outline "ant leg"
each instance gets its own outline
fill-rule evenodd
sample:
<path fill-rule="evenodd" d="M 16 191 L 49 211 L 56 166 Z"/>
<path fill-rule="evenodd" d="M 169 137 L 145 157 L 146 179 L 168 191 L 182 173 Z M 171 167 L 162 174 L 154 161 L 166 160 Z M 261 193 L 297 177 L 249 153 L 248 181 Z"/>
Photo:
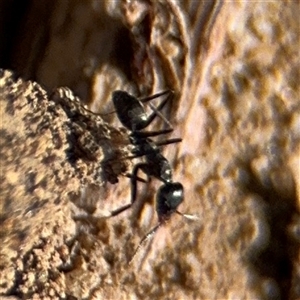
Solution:
<path fill-rule="evenodd" d="M 171 93 L 173 96 L 174 92 L 175 91 L 170 90 L 166 90 L 155 94 L 151 96 L 148 96 L 144 98 L 139 99 L 139 101 L 143 102 L 144 103 L 150 101 L 154 99 L 165 95 L 168 94 L 170 95 Z"/>
<path fill-rule="evenodd" d="M 175 139 L 171 139 L 158 142 L 154 142 L 155 146 L 159 147 L 170 144 L 174 143 L 178 143 L 182 141 L 182 139 L 180 138 L 173 138 Z M 140 157 L 147 155 L 151 153 L 153 153 L 153 149 L 149 149 L 149 151 L 143 151 L 142 153 L 140 152 L 136 154 L 134 150 L 132 152 L 134 155 L 127 156 L 122 159 L 132 159 Z M 139 177 L 137 177 L 137 180 L 142 181 L 144 181 Z M 126 174 L 127 177 L 132 177 L 132 175 L 127 176 Z"/>
<path fill-rule="evenodd" d="M 131 204 L 133 204 L 135 202 L 137 193 L 137 180 L 138 176 L 137 176 L 139 169 L 144 169 L 142 168 L 148 165 L 145 163 L 140 163 L 136 165 L 135 165 L 132 173 L 131 182 Z"/>
<path fill-rule="evenodd" d="M 139 101 L 145 103 L 161 96 L 163 96 L 167 94 L 169 94 L 173 95 L 175 93 L 171 90 L 167 90 L 141 99 L 139 99 Z M 160 110 L 164 107 L 170 96 L 168 96 L 166 100 L 157 107 L 159 108 L 154 108 L 153 105 L 151 105 L 149 106 L 153 109 L 151 110 L 157 110 L 156 112 L 167 124 L 168 122 L 165 118 L 159 111 Z M 107 113 L 95 113 L 91 111 L 90 111 L 84 107 L 83 107 L 85 110 L 95 115 L 104 116 L 110 115 L 111 114 L 116 113 L 116 111 L 112 111 Z M 148 125 L 152 122 L 150 120 L 150 122 Z M 153 122 L 153 119 L 152 120 Z"/>
<path fill-rule="evenodd" d="M 146 183 L 150 182 L 148 181 L 150 180 L 146 180 L 138 176 L 136 176 L 136 179 L 141 182 Z M 129 173 L 125 174 L 126 177 L 131 179 L 133 176 L 132 174 L 127 174 Z"/>
<path fill-rule="evenodd" d="M 150 120 L 152 118 L 151 122 L 148 125 L 152 122 L 155 117 L 158 116 L 173 130 L 173 128 L 171 124 L 159 110 L 162 109 L 163 106 L 167 103 L 168 99 L 168 98 L 161 104 L 163 104 L 162 107 L 155 108 L 152 104 L 149 104 L 149 105 L 153 111 L 153 112 L 149 117 Z"/>
<path fill-rule="evenodd" d="M 173 92 L 169 90 L 154 95 L 140 100 L 140 101 L 144 103 L 166 94 L 169 94 L 165 100 L 161 103 L 159 105 L 157 108 L 150 104 L 149 105 L 153 111 L 153 112 L 148 118 L 146 124 L 147 124 L 146 127 L 153 121 L 156 116 L 159 116 L 171 129 L 172 127 L 172 125 L 170 123 L 160 112 L 166 104 L 170 99 L 171 98 L 170 95 L 173 96 Z"/>
<path fill-rule="evenodd" d="M 165 134 L 171 133 L 173 131 L 173 127 L 172 129 L 170 128 L 171 129 L 167 129 L 156 131 L 136 131 L 130 135 L 131 137 L 136 138 L 144 138 L 156 136 L 160 135 Z"/>
<path fill-rule="evenodd" d="M 128 209 L 132 206 L 136 199 L 137 189 L 137 181 L 139 177 L 137 176 L 138 170 L 144 168 L 142 167 L 146 165 L 145 163 L 139 163 L 141 164 L 137 164 L 134 168 L 133 173 L 131 176 L 131 203 L 123 206 L 111 212 L 109 217 L 117 216 L 118 215 Z"/>
<path fill-rule="evenodd" d="M 180 138 L 175 138 L 173 139 L 166 140 L 159 142 L 155 142 L 155 145 L 159 147 L 165 145 L 171 144 L 174 143 L 178 143 L 182 141 L 182 139 Z"/>
<path fill-rule="evenodd" d="M 128 209 L 132 206 L 132 203 L 128 204 L 117 209 L 111 212 L 109 217 L 117 216 L 119 214 Z"/>

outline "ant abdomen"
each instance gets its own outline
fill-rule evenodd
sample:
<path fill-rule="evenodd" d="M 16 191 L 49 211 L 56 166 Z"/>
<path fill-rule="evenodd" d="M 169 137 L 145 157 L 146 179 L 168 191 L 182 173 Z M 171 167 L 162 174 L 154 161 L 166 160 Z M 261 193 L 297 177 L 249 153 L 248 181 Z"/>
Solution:
<path fill-rule="evenodd" d="M 140 130 L 148 126 L 148 120 L 143 104 L 136 98 L 132 96 L 126 92 L 117 90 L 113 92 L 112 98 L 116 111 L 118 118 L 123 125 L 124 126 L 131 131 Z"/>

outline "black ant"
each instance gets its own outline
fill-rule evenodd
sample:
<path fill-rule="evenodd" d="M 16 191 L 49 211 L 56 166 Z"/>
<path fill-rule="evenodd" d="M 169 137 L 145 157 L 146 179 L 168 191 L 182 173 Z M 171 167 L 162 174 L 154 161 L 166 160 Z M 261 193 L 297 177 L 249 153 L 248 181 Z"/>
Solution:
<path fill-rule="evenodd" d="M 149 177 L 153 176 L 164 183 L 159 189 L 156 196 L 156 211 L 158 215 L 158 224 L 152 229 L 146 235 L 141 241 L 132 258 L 133 258 L 143 243 L 155 233 L 159 227 L 169 220 L 171 216 L 174 212 L 188 218 L 195 218 L 192 216 L 180 213 L 177 208 L 183 200 L 184 196 L 184 190 L 182 184 L 178 182 L 173 182 L 172 177 L 172 170 L 169 162 L 161 153 L 159 147 L 165 145 L 182 141 L 180 138 L 172 139 L 159 142 L 155 142 L 148 137 L 171 133 L 173 129 L 170 124 L 160 112 L 170 98 L 173 92 L 169 91 L 165 91 L 143 99 L 139 100 L 131 95 L 123 91 L 115 91 L 112 96 L 114 105 L 119 119 L 124 126 L 132 132 L 129 134 L 130 142 L 134 147 L 132 151 L 133 156 L 127 158 L 133 158 L 145 156 L 145 162 L 139 163 L 134 166 L 132 174 L 128 176 L 131 178 L 131 203 L 121 207 L 111 212 L 110 217 L 118 215 L 132 206 L 136 200 L 137 196 L 137 181 L 141 179 L 138 176 L 138 171 L 141 170 Z M 156 116 L 160 116 L 166 123 L 170 125 L 169 129 L 157 131 L 140 131 L 147 127 L 154 120 Z M 143 104 L 144 103 L 168 93 L 168 97 L 156 108 L 152 107 L 153 113 L 148 117 L 146 113 Z"/>

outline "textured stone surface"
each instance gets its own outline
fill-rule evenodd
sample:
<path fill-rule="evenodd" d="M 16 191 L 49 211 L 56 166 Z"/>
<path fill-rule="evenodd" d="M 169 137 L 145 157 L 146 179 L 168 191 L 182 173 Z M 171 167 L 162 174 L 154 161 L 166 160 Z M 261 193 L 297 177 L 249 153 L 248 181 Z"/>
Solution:
<path fill-rule="evenodd" d="M 120 88 L 142 96 L 167 88 L 175 89 L 176 95 L 172 104 L 165 112 L 175 128 L 173 137 L 182 136 L 182 144 L 165 147 L 164 153 L 174 167 L 174 178 L 185 186 L 185 200 L 179 211 L 197 214 L 201 220 L 197 222 L 187 221 L 176 215 L 141 251 L 131 265 L 126 264 L 140 240 L 157 221 L 153 204 L 155 192 L 160 183 L 153 180 L 149 186 L 140 188 L 140 197 L 146 204 L 122 215 L 105 221 L 98 218 L 98 210 L 86 209 L 90 213 L 89 222 L 85 219 L 76 222 L 77 234 L 67 246 L 59 248 L 61 262 L 52 254 L 62 234 L 50 238 L 47 243 L 32 250 L 20 268 L 19 296 L 28 295 L 25 290 L 34 285 L 35 274 L 39 274 L 39 288 L 36 292 L 40 298 L 46 295 L 53 298 L 68 295 L 80 299 L 140 299 L 229 299 L 233 298 L 258 299 L 300 298 L 299 228 L 300 188 L 299 171 L 300 157 L 299 50 L 299 4 L 295 2 L 235 2 L 164 1 L 142 2 L 102 1 L 88 2 L 66 1 L 55 6 L 49 26 L 49 39 L 44 45 L 44 54 L 35 55 L 41 59 L 34 72 L 38 81 L 51 88 L 66 84 L 78 93 L 94 112 L 111 111 L 110 92 Z M 129 201 L 129 181 L 121 177 L 119 184 L 108 188 L 105 202 L 96 203 L 99 209 L 111 210 Z M 85 207 L 97 197 L 97 186 L 85 189 L 79 206 Z M 64 213 L 65 223 L 74 221 Z M 37 260 L 39 272 L 33 272 Z M 121 126 L 117 120 L 115 126 Z"/>
<path fill-rule="evenodd" d="M 92 185 L 102 186 L 104 182 L 110 181 L 116 183 L 118 175 L 126 170 L 127 162 L 121 159 L 126 155 L 125 147 L 128 143 L 126 134 L 120 132 L 110 127 L 98 116 L 84 109 L 78 99 L 66 88 L 59 88 L 50 95 L 36 83 L 16 79 L 12 73 L 8 71 L 0 70 L 1 148 L 1 197 L 0 201 L 1 213 L 0 217 L 1 223 L 1 276 L 0 281 L 1 293 L 11 291 L 30 296 L 32 291 L 36 291 L 39 280 L 37 272 L 44 277 L 43 282 L 47 281 L 49 268 L 57 268 L 63 258 L 58 253 L 56 247 L 62 247 L 73 239 L 76 234 L 76 225 L 71 216 L 71 199 L 80 207 L 80 189 Z M 43 264 L 48 266 L 37 266 L 36 261 L 32 263 L 33 256 Z M 97 201 L 105 200 L 105 194 L 99 193 Z M 58 256 L 45 258 L 44 254 L 51 256 L 49 250 Z"/>

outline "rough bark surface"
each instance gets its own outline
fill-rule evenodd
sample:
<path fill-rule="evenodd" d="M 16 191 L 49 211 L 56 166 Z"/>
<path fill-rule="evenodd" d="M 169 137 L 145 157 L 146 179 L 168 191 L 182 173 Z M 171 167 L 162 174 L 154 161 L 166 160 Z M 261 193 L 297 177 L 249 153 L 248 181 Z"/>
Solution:
<path fill-rule="evenodd" d="M 34 116 L 50 110 L 51 122 L 58 123 L 41 136 L 54 141 L 68 128 L 85 137 L 74 142 L 81 151 L 88 139 L 91 151 L 83 151 L 89 163 L 75 167 L 67 161 L 62 148 L 56 149 L 57 142 L 52 145 L 57 157 L 34 182 L 47 181 L 47 188 L 34 187 L 30 176 L 32 159 L 19 164 L 9 153 L 16 155 L 19 151 L 1 150 L 1 164 L 11 172 L 10 179 L 16 188 L 7 187 L 0 193 L 10 200 L 0 203 L 5 213 L 13 201 L 17 201 L 3 218 L 5 243 L 13 254 L 4 253 L 11 261 L 0 270 L 2 278 L 1 293 L 22 298 L 129 299 L 296 299 L 300 297 L 300 262 L 299 258 L 300 226 L 300 183 L 299 24 L 300 7 L 297 2 L 195 1 L 83 1 L 56 1 L 44 26 L 49 38 L 34 43 L 37 47 L 15 52 L 13 60 L 26 77 L 33 77 L 48 88 L 67 85 L 79 95 L 92 111 L 103 112 L 113 111 L 110 96 L 113 90 L 122 89 L 141 97 L 168 88 L 175 90 L 176 96 L 164 113 L 174 126 L 173 137 L 183 137 L 183 143 L 165 147 L 164 154 L 174 167 L 174 179 L 185 186 L 185 201 L 180 207 L 181 212 L 199 215 L 200 221 L 191 221 L 175 216 L 141 250 L 131 264 L 127 264 L 141 238 L 157 223 L 154 201 L 156 191 L 161 183 L 139 184 L 139 201 L 131 211 L 110 219 L 101 218 L 101 213 L 129 202 L 130 194 L 128 179 L 119 177 L 119 183 L 102 190 L 97 185 L 95 167 L 109 151 L 94 139 L 97 128 L 72 125 L 87 110 L 80 108 L 74 119 L 72 106 L 57 95 L 49 99 L 57 105 L 46 108 L 41 99 L 41 107 L 28 106 L 28 98 L 22 97 L 28 112 L 23 117 L 36 127 Z M 32 41 L 32 30 L 25 25 L 18 49 L 26 48 L 24 41 Z M 27 132 L 16 114 L 7 123 L 21 133 Z M 127 167 L 109 163 L 113 181 Z M 126 132 L 111 145 L 116 151 L 126 145 Z M 20 143 L 26 150 L 19 152 L 25 155 L 31 149 L 25 147 L 25 136 Z M 11 229 L 25 227 L 26 236 Z M 48 142 L 41 149 L 41 159 L 47 152 Z M 11 111 L 6 101 L 0 112 Z M 40 192 L 42 201 L 35 202 L 35 193 Z M 28 141 L 33 143 L 41 138 L 33 135 Z M 63 134 L 62 145 L 68 145 L 68 139 Z M 97 201 L 103 191 L 106 201 Z M 33 59 L 27 63 L 21 53 Z M 54 182 L 58 172 L 61 184 Z M 100 184 L 108 180 L 107 176 L 101 177 Z M 119 152 L 116 157 L 122 157 L 125 153 Z M 14 146 L 15 140 L 9 139 Z"/>
<path fill-rule="evenodd" d="M 48 280 L 51 272 L 59 273 L 59 269 L 67 258 L 68 248 L 77 235 L 76 225 L 72 218 L 72 211 L 82 206 L 80 197 L 86 186 L 98 186 L 98 202 L 106 198 L 100 188 L 106 181 L 117 182 L 117 176 L 126 170 L 128 164 L 124 158 L 128 141 L 127 135 L 109 126 L 98 116 L 85 109 L 68 88 L 58 88 L 50 95 L 37 83 L 18 79 L 9 71 L 0 70 L 1 148 L 1 202 L 0 228 L 1 244 L 0 260 L 1 268 L 1 293 L 19 294 L 26 298 L 32 297 Z M 96 210 L 95 199 L 84 205 L 85 210 L 90 212 Z"/>

